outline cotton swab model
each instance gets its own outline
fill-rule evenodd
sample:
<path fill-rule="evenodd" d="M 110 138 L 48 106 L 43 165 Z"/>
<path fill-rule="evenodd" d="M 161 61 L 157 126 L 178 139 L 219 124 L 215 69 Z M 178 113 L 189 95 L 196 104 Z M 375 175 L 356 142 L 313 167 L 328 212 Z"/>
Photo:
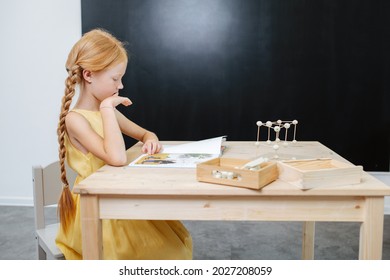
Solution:
<path fill-rule="evenodd" d="M 268 161 L 268 158 L 261 157 L 251 161 L 240 167 L 240 169 L 248 169 L 250 170 L 257 169 L 264 163 Z"/>
<path fill-rule="evenodd" d="M 257 131 L 257 135 L 256 146 L 260 146 L 260 128 L 263 126 L 267 128 L 268 132 L 266 144 L 271 145 L 272 143 L 271 139 L 271 135 L 272 131 L 275 132 L 275 138 L 273 142 L 272 148 L 274 149 L 275 153 L 274 158 L 279 158 L 278 154 L 277 154 L 280 146 L 279 145 L 280 142 L 283 142 L 282 146 L 287 147 L 288 145 L 288 130 L 292 127 L 290 126 L 294 126 L 294 130 L 292 143 L 296 143 L 297 142 L 296 137 L 296 132 L 298 121 L 296 120 L 290 121 L 286 121 L 278 120 L 273 122 L 271 121 L 264 122 L 260 121 L 257 121 L 256 124 L 258 128 Z M 284 129 L 284 141 L 282 141 L 280 136 L 282 132 L 282 129 Z"/>

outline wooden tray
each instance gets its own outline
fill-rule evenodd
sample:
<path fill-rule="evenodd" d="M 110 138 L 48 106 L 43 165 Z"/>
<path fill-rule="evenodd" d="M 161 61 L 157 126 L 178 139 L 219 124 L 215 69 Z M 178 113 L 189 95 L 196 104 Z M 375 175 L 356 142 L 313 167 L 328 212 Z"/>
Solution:
<path fill-rule="evenodd" d="M 198 181 L 246 188 L 253 189 L 260 189 L 278 178 L 278 171 L 276 163 L 272 162 L 267 162 L 262 164 L 259 170 L 238 169 L 250 160 L 235 159 L 233 158 L 217 158 L 198 164 L 197 167 L 197 179 Z"/>
<path fill-rule="evenodd" d="M 282 161 L 278 162 L 279 175 L 279 179 L 289 182 L 303 189 L 309 189 L 319 187 L 327 187 L 354 184 L 360 183 L 363 170 L 362 166 L 358 166 L 328 158 L 322 158 L 320 159 L 296 160 Z"/>

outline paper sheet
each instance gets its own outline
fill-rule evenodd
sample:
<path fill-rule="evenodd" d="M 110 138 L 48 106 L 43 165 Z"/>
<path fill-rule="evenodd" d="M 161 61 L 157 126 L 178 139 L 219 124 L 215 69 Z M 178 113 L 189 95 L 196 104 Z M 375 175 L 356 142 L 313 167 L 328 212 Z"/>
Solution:
<path fill-rule="evenodd" d="M 140 167 L 158 167 L 165 168 L 169 167 L 180 168 L 195 168 L 198 163 L 215 158 L 219 157 L 221 153 L 222 142 L 224 141 L 225 136 L 218 137 L 179 145 L 164 146 L 161 153 L 152 155 L 143 154 L 135 160 L 129 164 L 129 166 Z"/>

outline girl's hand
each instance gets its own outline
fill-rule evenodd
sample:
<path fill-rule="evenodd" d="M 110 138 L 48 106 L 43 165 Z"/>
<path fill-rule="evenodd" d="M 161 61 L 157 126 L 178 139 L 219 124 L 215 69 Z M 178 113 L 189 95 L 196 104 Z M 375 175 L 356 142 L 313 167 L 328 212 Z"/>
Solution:
<path fill-rule="evenodd" d="M 142 148 L 142 152 L 145 153 L 149 154 L 153 154 L 157 153 L 161 150 L 162 146 L 158 140 L 147 140 L 144 144 Z"/>
<path fill-rule="evenodd" d="M 117 105 L 122 104 L 125 106 L 128 106 L 132 104 L 131 100 L 129 98 L 120 96 L 119 95 L 118 93 L 103 100 L 100 105 L 100 108 L 105 107 L 111 107 L 115 108 Z"/>

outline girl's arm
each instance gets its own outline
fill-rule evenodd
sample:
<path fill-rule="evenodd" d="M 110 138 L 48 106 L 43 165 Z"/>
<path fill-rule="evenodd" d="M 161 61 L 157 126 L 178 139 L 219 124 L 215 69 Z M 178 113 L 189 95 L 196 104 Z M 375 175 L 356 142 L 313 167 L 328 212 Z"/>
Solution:
<path fill-rule="evenodd" d="M 141 127 L 127 118 L 120 112 L 116 110 L 117 119 L 122 132 L 126 135 L 144 143 L 142 150 L 143 153 L 153 154 L 157 153 L 161 150 L 162 146 L 156 134 Z"/>
<path fill-rule="evenodd" d="M 90 152 L 110 165 L 118 166 L 122 166 L 126 164 L 127 160 L 126 150 L 124 140 L 122 134 L 116 115 L 117 110 L 114 108 L 121 103 L 127 106 L 131 104 L 129 99 L 115 95 L 104 100 L 100 105 L 100 109 L 103 125 L 103 138 L 93 130 L 88 121 L 81 115 L 75 112 L 69 112 L 65 119 L 68 135 L 73 145 L 77 147 L 81 151 L 86 154 Z"/>
<path fill-rule="evenodd" d="M 68 136 L 73 145 L 78 149 L 85 154 L 91 153 L 99 158 L 108 164 L 115 166 L 120 166 L 126 164 L 126 153 L 122 134 L 114 132 L 115 130 L 115 125 L 118 126 L 117 121 L 113 122 L 111 127 L 106 120 L 104 125 L 109 128 L 111 136 L 108 136 L 106 131 L 103 133 L 107 136 L 103 138 L 93 130 L 88 121 L 81 115 L 75 112 L 69 112 L 65 119 Z M 115 119 L 115 113 L 111 112 L 114 116 Z M 122 137 L 122 140 L 118 137 Z"/>

